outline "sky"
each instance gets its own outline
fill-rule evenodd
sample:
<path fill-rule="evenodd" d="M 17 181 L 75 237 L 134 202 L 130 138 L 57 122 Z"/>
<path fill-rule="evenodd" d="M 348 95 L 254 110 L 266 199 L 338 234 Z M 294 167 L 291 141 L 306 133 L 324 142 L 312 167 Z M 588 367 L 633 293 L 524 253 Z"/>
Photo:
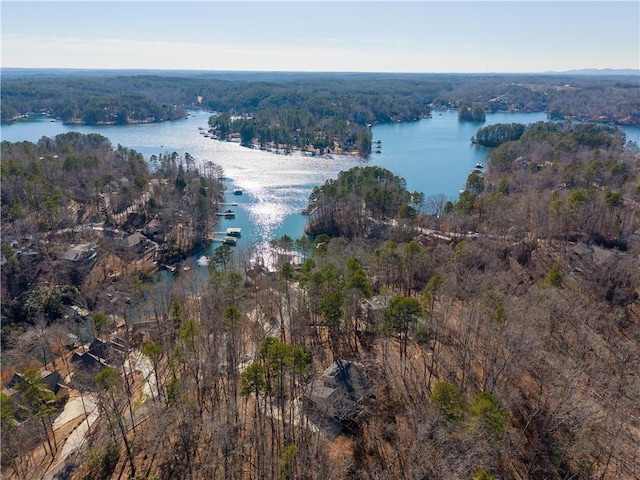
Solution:
<path fill-rule="evenodd" d="M 1 1 L 1 67 L 275 71 L 487 73 L 492 72 L 539 72 L 591 68 L 640 69 L 640 1 L 427 1 L 234 1 L 66 1 Z"/>

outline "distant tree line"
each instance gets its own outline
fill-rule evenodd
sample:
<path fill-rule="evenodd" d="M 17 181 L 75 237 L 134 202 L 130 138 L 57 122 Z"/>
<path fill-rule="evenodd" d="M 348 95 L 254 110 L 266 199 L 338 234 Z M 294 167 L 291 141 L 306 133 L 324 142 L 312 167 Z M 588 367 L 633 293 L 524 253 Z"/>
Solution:
<path fill-rule="evenodd" d="M 1 120 L 5 122 L 26 114 L 43 112 L 67 122 L 92 123 L 120 123 L 169 120 L 182 117 L 186 108 L 204 108 L 218 112 L 230 112 L 234 115 L 256 115 L 261 111 L 274 129 L 287 110 L 302 117 L 308 112 L 314 122 L 322 121 L 313 128 L 319 131 L 334 119 L 363 126 L 368 124 L 413 120 L 429 115 L 429 107 L 458 109 L 464 104 L 479 106 L 486 112 L 505 111 L 547 111 L 552 118 L 569 118 L 634 125 L 640 124 L 640 81 L 634 76 L 508 75 L 400 74 L 273 74 L 212 73 L 205 75 L 112 75 L 96 73 L 91 75 L 65 75 L 13 76 L 2 80 L 1 103 Z"/>
<path fill-rule="evenodd" d="M 483 75 L 473 76 L 466 81 L 452 82 L 449 89 L 440 91 L 431 105 L 435 108 L 450 108 L 459 109 L 462 103 L 482 106 L 486 112 L 508 111 L 545 112 L 553 119 L 569 119 L 626 125 L 640 125 L 640 81 L 637 76 L 596 76 L 560 74 L 546 75 Z"/>
<path fill-rule="evenodd" d="M 159 87 L 152 88 L 149 93 L 144 89 L 149 85 L 135 84 L 128 87 L 119 85 L 117 81 L 101 78 L 80 78 L 62 79 L 39 79 L 3 82 L 1 113 L 1 120 L 5 122 L 27 114 L 46 114 L 59 119 L 66 123 L 91 124 L 122 124 L 174 120 L 185 116 L 184 106 L 169 105 L 154 97 Z"/>

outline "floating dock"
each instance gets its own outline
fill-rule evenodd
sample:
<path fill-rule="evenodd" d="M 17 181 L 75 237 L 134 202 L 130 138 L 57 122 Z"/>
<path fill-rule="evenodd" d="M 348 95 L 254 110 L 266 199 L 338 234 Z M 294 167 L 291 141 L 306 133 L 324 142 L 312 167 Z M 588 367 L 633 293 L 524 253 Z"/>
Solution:
<path fill-rule="evenodd" d="M 225 236 L 222 238 L 222 242 L 223 244 L 232 245 L 236 245 L 237 241 L 237 237 L 231 236 Z"/>
<path fill-rule="evenodd" d="M 226 212 L 219 212 L 215 214 L 218 216 L 223 216 L 221 217 L 231 218 L 235 217 L 235 211 L 229 210 L 224 211 Z"/>

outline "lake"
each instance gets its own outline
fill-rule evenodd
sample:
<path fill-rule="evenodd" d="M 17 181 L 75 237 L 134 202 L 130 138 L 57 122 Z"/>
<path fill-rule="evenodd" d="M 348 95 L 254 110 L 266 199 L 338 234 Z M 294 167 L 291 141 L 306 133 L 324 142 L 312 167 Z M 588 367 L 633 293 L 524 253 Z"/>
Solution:
<path fill-rule="evenodd" d="M 206 128 L 210 112 L 192 111 L 187 118 L 178 121 L 148 124 L 97 126 L 66 125 L 43 116 L 1 126 L 1 140 L 37 142 L 43 136 L 53 137 L 64 132 L 98 133 L 110 139 L 114 146 L 119 144 L 141 152 L 148 161 L 151 155 L 168 152 L 189 153 L 201 164 L 211 161 L 223 167 L 227 180 L 226 202 L 238 202 L 238 207 L 226 207 L 236 211 L 236 219 L 223 219 L 214 230 L 223 232 L 228 227 L 242 227 L 242 236 L 237 245 L 247 245 L 268 256 L 268 241 L 286 234 L 295 239 L 303 236 L 306 218 L 300 213 L 306 206 L 311 189 L 355 166 L 375 165 L 386 168 L 406 179 L 408 190 L 422 192 L 427 197 L 441 193 L 451 200 L 456 198 L 468 175 L 477 163 L 486 163 L 488 149 L 471 144 L 470 140 L 479 127 L 499 123 L 517 122 L 526 124 L 546 120 L 546 113 L 503 113 L 487 114 L 487 121 L 483 123 L 459 123 L 456 111 L 434 111 L 432 117 L 414 122 L 376 125 L 372 129 L 374 143 L 380 140 L 380 153 L 375 153 L 377 142 L 373 146 L 373 152 L 367 160 L 343 156 L 306 157 L 300 154 L 282 155 L 241 147 L 238 143 L 217 141 L 200 134 L 199 126 Z M 640 128 L 624 128 L 630 139 L 640 143 Z M 232 195 L 232 189 L 243 189 L 243 195 Z M 220 244 L 213 243 L 212 249 Z"/>

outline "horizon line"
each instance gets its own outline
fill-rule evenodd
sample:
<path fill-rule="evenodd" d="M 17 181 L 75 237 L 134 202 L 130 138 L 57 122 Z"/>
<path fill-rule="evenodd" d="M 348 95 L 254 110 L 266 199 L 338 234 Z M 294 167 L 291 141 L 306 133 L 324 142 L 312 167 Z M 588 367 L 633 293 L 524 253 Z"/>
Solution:
<path fill-rule="evenodd" d="M 471 71 L 465 72 L 447 71 L 363 71 L 319 70 L 315 71 L 307 70 L 258 70 L 212 69 L 147 68 L 111 67 L 28 67 L 0 66 L 0 71 L 7 70 L 61 70 L 84 71 L 124 71 L 137 72 L 141 71 L 150 72 L 220 73 L 257 73 L 300 74 L 383 74 L 418 75 L 425 74 L 468 75 L 493 75 L 500 74 L 517 75 L 574 73 L 583 72 L 605 73 L 610 72 L 619 72 L 640 73 L 640 68 L 593 67 L 576 68 L 567 70 L 519 71 Z"/>

